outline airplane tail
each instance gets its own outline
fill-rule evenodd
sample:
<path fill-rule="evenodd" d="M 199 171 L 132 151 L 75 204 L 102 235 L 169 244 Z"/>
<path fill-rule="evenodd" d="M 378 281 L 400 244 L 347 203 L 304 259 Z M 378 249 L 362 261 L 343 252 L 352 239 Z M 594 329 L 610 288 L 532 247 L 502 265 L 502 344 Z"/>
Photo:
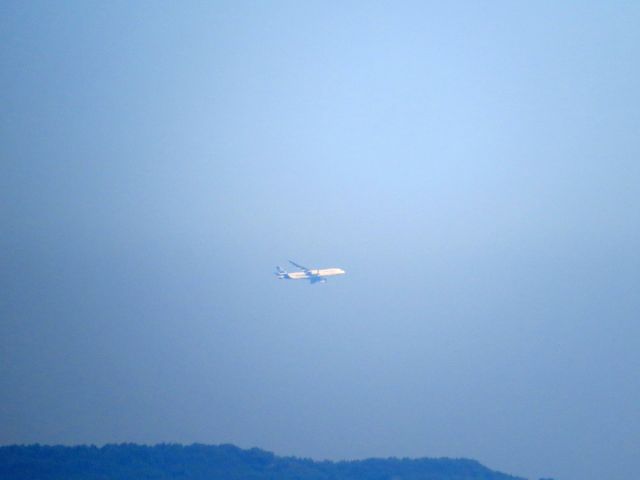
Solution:
<path fill-rule="evenodd" d="M 276 266 L 276 272 L 274 272 L 274 276 L 275 274 L 279 279 L 283 279 L 286 278 L 287 274 L 287 272 L 279 266 Z"/>

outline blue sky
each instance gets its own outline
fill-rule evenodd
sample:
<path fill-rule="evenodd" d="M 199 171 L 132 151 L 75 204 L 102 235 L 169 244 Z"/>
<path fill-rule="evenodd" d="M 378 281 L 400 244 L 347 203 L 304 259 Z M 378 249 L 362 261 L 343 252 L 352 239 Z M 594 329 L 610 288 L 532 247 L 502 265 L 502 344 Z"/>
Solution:
<path fill-rule="evenodd" d="M 0 406 L 0 443 L 227 442 L 320 459 L 380 456 L 465 456 L 513 474 L 564 479 L 628 478 L 638 471 L 640 376 L 639 278 L 640 198 L 640 66 L 640 7 L 634 2 L 452 2 L 238 2 L 192 3 L 4 2 L 0 9 L 2 113 L 0 120 L 1 189 Z M 306 265 L 343 267 L 349 274 L 321 286 L 279 282 L 270 273 L 289 258 Z"/>

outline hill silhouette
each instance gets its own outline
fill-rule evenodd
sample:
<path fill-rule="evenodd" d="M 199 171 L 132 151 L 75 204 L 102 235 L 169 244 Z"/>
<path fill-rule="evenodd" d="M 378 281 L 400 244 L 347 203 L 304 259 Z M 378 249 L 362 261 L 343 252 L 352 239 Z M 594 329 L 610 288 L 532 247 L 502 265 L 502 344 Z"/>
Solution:
<path fill-rule="evenodd" d="M 245 450 L 232 445 L 211 445 L 195 444 L 187 446 L 175 444 L 161 444 L 153 446 L 130 444 L 100 446 L 0 446 L 0 480 L 207 480 L 396 480 L 523 480 L 516 477 L 491 470 L 474 460 L 441 458 L 400 459 L 396 458 L 380 459 L 376 458 L 353 461 L 321 461 L 292 457 L 281 457 L 257 448 Z"/>

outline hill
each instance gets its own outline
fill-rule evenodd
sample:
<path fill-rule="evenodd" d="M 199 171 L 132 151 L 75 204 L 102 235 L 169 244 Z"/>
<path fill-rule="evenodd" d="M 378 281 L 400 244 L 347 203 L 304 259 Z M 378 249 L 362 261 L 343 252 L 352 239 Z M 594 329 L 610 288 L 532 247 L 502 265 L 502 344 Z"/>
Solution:
<path fill-rule="evenodd" d="M 255 448 L 246 451 L 230 444 L 217 446 L 197 444 L 186 446 L 174 444 L 147 446 L 132 444 L 98 446 L 10 446 L 0 447 L 0 480 L 228 480 L 439 480 L 522 480 L 517 477 L 493 471 L 473 460 L 440 458 L 402 459 L 394 458 L 331 462 L 280 456 Z"/>

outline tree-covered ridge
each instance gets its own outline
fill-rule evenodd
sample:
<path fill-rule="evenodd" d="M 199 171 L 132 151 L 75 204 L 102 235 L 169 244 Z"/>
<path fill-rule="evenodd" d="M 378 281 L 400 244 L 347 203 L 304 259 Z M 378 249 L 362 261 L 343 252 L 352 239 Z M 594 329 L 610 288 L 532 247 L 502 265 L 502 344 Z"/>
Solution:
<path fill-rule="evenodd" d="M 98 446 L 10 446 L 0 447 L 0 480 L 221 480 L 448 480 L 520 480 L 516 477 L 490 470 L 474 460 L 441 458 L 403 459 L 391 458 L 333 462 L 278 456 L 256 448 L 244 450 L 232 445 L 217 446 L 197 444 L 186 446 L 171 444 L 148 446 L 132 444 Z"/>

